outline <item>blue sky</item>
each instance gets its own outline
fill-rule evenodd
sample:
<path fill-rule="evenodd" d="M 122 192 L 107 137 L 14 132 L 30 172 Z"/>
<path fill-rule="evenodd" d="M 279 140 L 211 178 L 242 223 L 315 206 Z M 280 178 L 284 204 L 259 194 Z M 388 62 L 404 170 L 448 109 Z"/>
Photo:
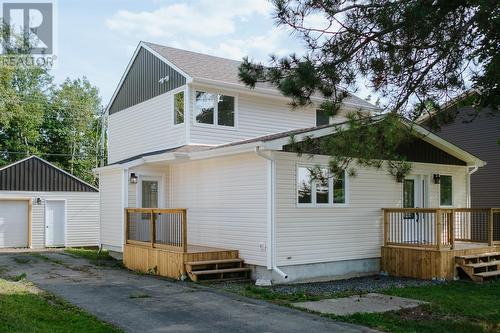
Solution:
<path fill-rule="evenodd" d="M 285 55 L 292 53 L 302 54 L 304 50 L 301 40 L 292 36 L 289 31 L 275 26 L 272 16 L 273 8 L 268 0 L 77 0 L 54 0 L 56 4 L 57 27 L 56 31 L 58 66 L 52 71 L 58 83 L 68 77 L 75 78 L 85 76 L 100 90 L 103 105 L 107 105 L 138 43 L 142 40 L 170 46 L 238 60 L 247 55 L 253 60 L 266 62 L 270 54 Z M 309 26 L 325 28 L 327 24 L 319 15 L 313 15 L 307 18 Z M 362 85 L 356 93 L 360 98 L 369 95 L 369 91 Z"/>
<path fill-rule="evenodd" d="M 281 55 L 302 51 L 301 42 L 291 37 L 288 32 L 274 26 L 271 15 L 272 7 L 266 0 L 192 0 L 188 1 L 170 0 L 58 0 L 57 5 L 58 28 L 56 32 L 58 43 L 57 51 L 58 63 L 53 73 L 59 83 L 67 77 L 75 78 L 85 76 L 100 89 L 103 100 L 103 104 L 107 104 L 138 42 L 143 40 L 180 48 L 236 59 L 248 55 L 256 60 L 265 61 L 270 53 Z"/>

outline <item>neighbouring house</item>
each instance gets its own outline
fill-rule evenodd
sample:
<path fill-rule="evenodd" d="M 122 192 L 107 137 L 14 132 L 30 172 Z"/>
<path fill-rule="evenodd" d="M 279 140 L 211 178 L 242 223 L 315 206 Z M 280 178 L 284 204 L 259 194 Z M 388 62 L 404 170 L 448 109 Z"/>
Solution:
<path fill-rule="evenodd" d="M 0 168 L 0 248 L 30 248 L 34 249 L 48 247 L 72 247 L 99 246 L 99 192 L 97 188 L 81 180 L 48 162 L 36 156 L 32 156 Z"/>
<path fill-rule="evenodd" d="M 432 115 L 436 118 L 440 117 L 445 122 L 435 131 L 439 136 L 463 148 L 487 162 L 486 166 L 479 169 L 471 175 L 470 187 L 471 199 L 471 207 L 500 207 L 500 146 L 499 142 L 500 138 L 500 112 L 495 112 L 486 108 L 478 112 L 471 106 L 465 106 L 460 104 L 474 92 L 469 92 L 446 104 L 439 115 Z M 428 116 L 420 120 L 424 126 L 428 126 L 429 121 Z"/>
<path fill-rule="evenodd" d="M 346 114 L 353 111 L 372 113 L 378 108 L 353 95 L 348 95 L 336 117 L 324 117 L 314 105 L 291 111 L 288 100 L 271 86 L 260 84 L 250 90 L 237 79 L 240 62 L 148 43 L 140 42 L 107 108 L 109 128 L 108 165 L 96 170 L 100 178 L 101 218 L 101 245 L 110 250 L 123 252 L 125 265 L 132 269 L 180 278 L 187 274 L 193 279 L 230 277 L 250 271 L 253 278 L 271 280 L 275 283 L 360 276 L 385 271 L 394 275 L 427 278 L 455 278 L 455 256 L 492 253 L 496 250 L 491 216 L 498 213 L 491 209 L 472 212 L 468 207 L 470 171 L 485 164 L 481 159 L 417 125 L 412 125 L 418 134 L 412 143 L 399 148 L 413 164 L 411 174 L 399 182 L 384 169 L 358 167 L 356 174 L 312 182 L 308 168 L 319 164 L 327 175 L 328 157 L 317 151 L 299 156 L 289 144 L 291 134 L 297 143 L 307 137 L 320 138 L 334 134 L 335 129 L 345 125 Z M 321 97 L 313 97 L 313 103 L 321 103 Z M 470 276 L 481 278 L 478 271 L 473 271 Z"/>

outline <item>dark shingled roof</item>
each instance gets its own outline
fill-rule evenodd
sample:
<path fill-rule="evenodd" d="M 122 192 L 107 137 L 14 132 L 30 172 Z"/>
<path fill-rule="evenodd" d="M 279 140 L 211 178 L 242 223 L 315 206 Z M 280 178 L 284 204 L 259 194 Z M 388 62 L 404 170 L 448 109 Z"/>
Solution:
<path fill-rule="evenodd" d="M 198 78 L 217 81 L 224 83 L 239 85 L 245 88 L 245 86 L 239 79 L 238 72 L 241 61 L 223 58 L 165 46 L 147 42 L 143 43 L 165 58 L 194 79 Z M 350 94 L 344 100 L 344 102 L 354 104 L 371 109 L 377 109 L 377 107 L 370 103 L 354 95 Z M 258 83 L 255 87 L 278 91 L 275 87 L 267 83 Z"/>

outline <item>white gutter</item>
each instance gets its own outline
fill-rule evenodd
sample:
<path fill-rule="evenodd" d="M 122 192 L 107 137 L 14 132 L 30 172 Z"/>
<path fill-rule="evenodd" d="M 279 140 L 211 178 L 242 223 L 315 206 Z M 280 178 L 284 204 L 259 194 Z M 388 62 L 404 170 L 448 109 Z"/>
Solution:
<path fill-rule="evenodd" d="M 470 208 L 472 203 L 471 196 L 471 175 L 475 173 L 479 168 L 479 166 L 475 166 L 471 169 L 468 169 L 467 184 L 467 207 Z"/>
<path fill-rule="evenodd" d="M 288 275 L 276 266 L 276 235 L 275 228 L 276 230 L 275 221 L 275 169 L 276 171 L 274 156 L 265 154 L 261 151 L 259 146 L 255 146 L 255 153 L 268 161 L 268 195 L 267 210 L 268 214 L 267 219 L 267 241 L 268 245 L 267 247 L 269 250 L 267 258 L 267 268 L 272 270 L 279 274 L 284 280 L 288 279 Z"/>

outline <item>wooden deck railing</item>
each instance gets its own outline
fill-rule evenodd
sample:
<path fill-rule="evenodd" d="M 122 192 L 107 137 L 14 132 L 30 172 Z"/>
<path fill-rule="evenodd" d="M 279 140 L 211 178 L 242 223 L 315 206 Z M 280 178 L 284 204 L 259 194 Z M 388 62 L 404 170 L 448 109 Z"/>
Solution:
<path fill-rule="evenodd" d="M 187 213 L 186 209 L 167 209 L 145 208 L 125 208 L 126 243 L 151 247 L 156 248 L 160 248 L 187 253 Z"/>
<path fill-rule="evenodd" d="M 500 208 L 387 208 L 383 208 L 384 232 L 384 246 L 393 246 L 419 247 L 439 249 L 455 247 L 455 241 L 486 243 L 491 246 L 495 244 L 500 244 Z"/>

